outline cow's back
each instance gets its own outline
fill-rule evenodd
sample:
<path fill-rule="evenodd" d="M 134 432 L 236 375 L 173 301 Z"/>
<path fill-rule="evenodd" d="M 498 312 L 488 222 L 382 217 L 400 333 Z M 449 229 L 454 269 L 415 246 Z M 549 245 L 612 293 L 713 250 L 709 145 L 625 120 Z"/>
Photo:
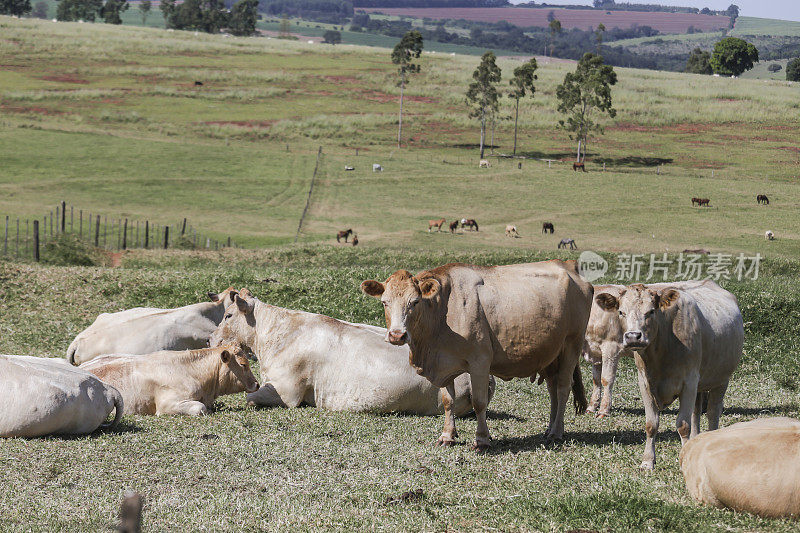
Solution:
<path fill-rule="evenodd" d="M 92 375 L 68 365 L 61 360 L 57 361 L 27 356 L 0 356 L 0 373 L 3 377 L 3 386 L 0 390 L 0 404 L 3 408 L 0 412 L 0 436 L 35 437 L 52 434 L 85 434 L 96 430 L 116 406 L 120 411 L 117 418 L 121 416 L 122 403 L 119 393 Z"/>
<path fill-rule="evenodd" d="M 688 492 L 697 501 L 718 507 L 726 507 L 770 517 L 800 515 L 800 421 L 788 418 L 767 418 L 734 424 L 726 428 L 701 434 L 687 442 L 681 451 L 680 462 Z"/>
<path fill-rule="evenodd" d="M 574 261 L 555 261 L 488 267 L 465 265 L 449 265 L 430 272 L 437 277 L 445 276 L 449 291 L 447 322 L 451 329 L 479 349 L 492 350 L 492 374 L 505 378 L 530 376 L 554 360 L 568 337 L 582 344 L 589 315 L 593 290 L 591 285 L 580 277 Z"/>

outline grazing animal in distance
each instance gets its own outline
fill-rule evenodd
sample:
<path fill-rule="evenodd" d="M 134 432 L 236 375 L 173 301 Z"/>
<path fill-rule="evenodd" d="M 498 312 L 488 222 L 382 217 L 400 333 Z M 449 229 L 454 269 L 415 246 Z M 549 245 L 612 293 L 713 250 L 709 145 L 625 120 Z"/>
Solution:
<path fill-rule="evenodd" d="M 479 168 L 488 168 L 491 166 L 488 160 L 482 159 L 479 162 Z"/>
<path fill-rule="evenodd" d="M 509 237 L 515 238 L 516 237 L 520 237 L 520 236 L 515 225 L 507 225 L 505 229 L 505 235 Z"/>
<path fill-rule="evenodd" d="M 373 164 L 373 168 L 372 166 L 373 172 L 382 172 L 382 166 L 379 164 Z"/>
<path fill-rule="evenodd" d="M 455 220 L 449 224 L 449 229 L 451 233 L 455 233 L 455 231 L 458 227 L 459 225 L 459 221 L 457 220 Z"/>
<path fill-rule="evenodd" d="M 729 380 L 741 360 L 744 334 L 742 316 L 735 296 L 710 280 L 692 284 L 660 284 L 650 287 L 640 284 L 630 285 L 616 295 L 605 292 L 595 295 L 598 307 L 617 315 L 623 330 L 623 348 L 633 351 L 638 374 L 640 394 L 644 404 L 646 441 L 641 468 L 652 470 L 655 464 L 655 439 L 658 432 L 660 413 L 676 399 L 680 400 L 676 426 L 683 445 L 699 433 L 699 426 L 704 397 L 707 392 L 707 414 L 709 431 L 717 429 Z"/>
<path fill-rule="evenodd" d="M 441 231 L 441 227 L 446 223 L 446 219 L 442 218 L 443 219 L 433 220 L 429 220 L 428 222 L 429 226 L 428 228 L 428 232 L 431 232 L 432 227 L 437 227 L 438 231 Z"/>
<path fill-rule="evenodd" d="M 478 226 L 478 225 L 475 219 L 462 219 L 462 228 L 471 228 L 475 230 L 475 231 L 479 231 Z"/>
<path fill-rule="evenodd" d="M 349 229 L 345 231 L 339 231 L 336 236 L 337 242 L 341 242 L 340 239 L 344 239 L 346 244 L 347 243 L 350 235 L 354 233 L 352 229 Z"/>
<path fill-rule="evenodd" d="M 114 421 L 101 427 L 112 428 L 122 419 L 124 408 L 123 396 L 114 387 L 101 381 L 89 373 L 69 365 L 61 358 L 54 359 L 26 356 L 0 355 L 0 374 L 3 384 L 0 388 L 0 438 L 13 437 L 29 438 L 55 434 L 75 435 L 92 433 L 101 426 L 111 412 L 115 411 Z"/>
<path fill-rule="evenodd" d="M 357 234 L 353 236 L 352 246 L 357 246 L 359 242 Z"/>
<path fill-rule="evenodd" d="M 204 85 L 202 81 L 194 81 L 194 86 L 202 86 Z"/>
<path fill-rule="evenodd" d="M 699 204 L 702 208 L 702 206 L 710 207 L 710 199 L 706 198 L 700 198 L 699 200 Z"/>
<path fill-rule="evenodd" d="M 80 369 L 90 373 L 119 390 L 124 400 L 126 414 L 152 415 L 175 414 L 198 416 L 207 414 L 219 396 L 244 392 L 255 392 L 260 387 L 250 368 L 246 353 L 242 347 L 237 345 L 181 351 L 164 351 L 143 355 L 104 355 L 81 365 Z"/>
<path fill-rule="evenodd" d="M 758 194 L 760 195 L 757 195 L 757 203 L 760 204 L 769 205 L 770 202 L 767 196 L 762 194 Z"/>
<path fill-rule="evenodd" d="M 553 234 L 554 232 L 554 226 L 552 222 L 543 222 L 542 227 L 542 232 L 543 234 L 548 233 Z"/>
<path fill-rule="evenodd" d="M 538 374 L 546 378 L 551 401 L 550 422 L 544 437 L 550 441 L 563 439 L 565 409 L 572 389 L 576 411 L 583 412 L 587 405 L 578 363 L 589 316 L 593 287 L 578 274 L 577 262 L 552 260 L 535 263 L 498 266 L 477 266 L 453 263 L 413 275 L 405 270 L 398 270 L 384 282 L 366 280 L 361 285 L 362 292 L 383 302 L 387 327 L 386 341 L 397 346 L 408 345 L 410 349 L 409 363 L 435 386 L 444 387 L 447 395 L 454 396 L 454 377 L 468 372 L 472 385 L 472 399 L 477 421 L 474 449 L 483 450 L 491 446 L 486 417 L 488 401 L 484 393 L 490 374 L 505 379 L 534 377 Z M 453 413 L 447 408 L 443 431 L 437 443 L 443 446 L 454 445 L 457 434 Z"/>
<path fill-rule="evenodd" d="M 701 199 L 697 197 L 693 197 L 691 200 L 692 204 L 692 206 L 696 206 L 694 205 L 700 206 Z"/>
<path fill-rule="evenodd" d="M 385 343 L 386 328 L 346 322 L 322 315 L 286 309 L 264 303 L 252 296 L 247 289 L 242 289 L 240 298 L 226 310 L 226 317 L 212 336 L 211 345 L 242 343 L 257 357 L 260 366 L 261 386 L 258 391 L 247 395 L 247 401 L 258 406 L 294 408 L 303 405 L 338 411 L 385 413 L 402 412 L 424 415 L 441 414 L 445 409 L 444 393 L 409 366 L 409 348 Z M 460 417 L 472 411 L 471 399 L 472 386 L 467 375 L 455 379 L 455 402 L 447 405 Z M 493 395 L 495 383 L 490 381 L 484 394 Z"/>
<path fill-rule="evenodd" d="M 769 230 L 768 229 L 765 233 L 765 240 L 774 240 L 775 237 L 773 231 Z"/>
<path fill-rule="evenodd" d="M 770 518 L 800 516 L 800 420 L 784 417 L 770 418 L 759 418 L 701 434 L 687 442 L 680 452 L 680 465 L 688 493 L 698 502 L 717 507 L 743 511 Z"/>
<path fill-rule="evenodd" d="M 113 313 L 101 313 L 92 324 L 76 336 L 68 348 L 66 355 L 67 361 L 76 366 L 100 355 L 118 353 L 138 355 L 164 350 L 186 350 L 206 347 L 211 334 L 222 320 L 226 306 L 233 302 L 233 298 L 236 293 L 232 286 L 221 293 L 207 293 L 211 302 L 203 302 L 173 309 L 145 308 L 135 308 Z"/>
<path fill-rule="evenodd" d="M 346 165 L 344 168 L 345 171 L 354 171 L 354 167 L 352 166 Z"/>
<path fill-rule="evenodd" d="M 583 162 L 574 162 L 572 167 L 573 171 L 582 170 L 583 172 L 587 172 L 585 167 L 585 163 Z"/>
<path fill-rule="evenodd" d="M 564 238 L 559 242 L 558 247 L 559 249 L 564 248 L 565 250 L 568 246 L 571 249 L 576 249 L 577 247 L 576 243 L 575 243 L 574 239 L 570 238 Z"/>

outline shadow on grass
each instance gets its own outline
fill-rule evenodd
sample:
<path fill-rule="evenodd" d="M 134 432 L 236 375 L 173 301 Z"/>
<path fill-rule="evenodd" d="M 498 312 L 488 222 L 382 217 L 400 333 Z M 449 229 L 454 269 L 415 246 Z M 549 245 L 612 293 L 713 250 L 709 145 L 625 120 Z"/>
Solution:
<path fill-rule="evenodd" d="M 790 403 L 785 405 L 781 405 L 760 407 L 725 407 L 722 415 L 739 415 L 746 416 L 769 415 L 784 415 L 788 416 L 788 414 L 800 410 L 800 406 L 796 403 Z M 644 408 L 638 408 L 614 407 L 612 410 L 612 418 L 615 412 L 628 415 L 645 417 Z M 661 414 L 677 415 L 678 409 L 674 408 L 663 410 Z"/>
<path fill-rule="evenodd" d="M 604 431 L 566 432 L 563 441 L 568 442 L 572 441 L 591 446 L 604 446 L 614 443 L 624 445 L 643 445 L 645 440 L 644 429 L 637 431 L 630 430 L 624 431 Z M 492 446 L 486 453 L 493 455 L 531 450 L 542 447 L 552 449 L 561 447 L 561 443 L 550 443 L 545 440 L 543 433 L 522 437 L 514 437 L 492 440 Z M 659 431 L 657 438 L 657 442 L 671 442 L 680 440 L 678 433 L 672 428 Z"/>
<path fill-rule="evenodd" d="M 516 155 L 523 157 L 533 159 L 542 159 L 559 160 L 563 159 L 574 160 L 575 156 L 574 152 L 546 152 L 533 150 L 535 151 L 518 151 Z"/>
<path fill-rule="evenodd" d="M 522 417 L 509 413 L 487 409 L 487 420 L 511 420 L 519 422 L 527 422 L 527 418 Z M 474 420 L 476 419 L 474 411 L 470 413 L 459 418 L 470 420 Z"/>
<path fill-rule="evenodd" d="M 607 157 L 595 159 L 590 161 L 596 164 L 602 164 L 604 163 L 609 166 L 630 167 L 655 167 L 660 165 L 672 163 L 674 160 L 670 158 L 648 157 L 634 156 L 625 156 L 627 157 L 613 158 L 609 158 Z"/>

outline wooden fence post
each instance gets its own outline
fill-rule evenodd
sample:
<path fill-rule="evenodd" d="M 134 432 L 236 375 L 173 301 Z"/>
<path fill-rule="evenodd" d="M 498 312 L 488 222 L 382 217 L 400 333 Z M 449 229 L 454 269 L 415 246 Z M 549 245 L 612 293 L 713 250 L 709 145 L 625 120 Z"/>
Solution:
<path fill-rule="evenodd" d="M 124 221 L 123 235 L 122 240 L 122 250 L 126 250 L 127 244 L 127 234 L 128 220 L 127 217 Z"/>
<path fill-rule="evenodd" d="M 168 247 L 169 233 L 169 226 L 165 226 L 164 229 L 164 247 L 165 251 Z"/>
<path fill-rule="evenodd" d="M 60 207 L 61 206 L 57 205 L 55 215 L 56 219 L 55 232 L 57 233 L 59 230 L 60 213 L 59 212 Z M 52 212 L 51 214 L 51 219 L 52 217 Z M 52 233 L 51 236 L 52 238 Z"/>
<path fill-rule="evenodd" d="M 99 247 L 100 224 L 100 215 L 97 215 L 96 222 L 95 243 L 95 247 Z"/>
<path fill-rule="evenodd" d="M 80 210 L 79 213 L 79 238 L 82 239 L 82 225 L 83 219 L 82 214 L 82 210 Z"/>
<path fill-rule="evenodd" d="M 53 213 L 51 210 L 50 215 L 50 238 L 52 239 L 54 236 L 54 230 L 53 217 Z"/>
<path fill-rule="evenodd" d="M 228 236 L 227 241 L 227 247 L 230 248 L 231 246 L 231 238 L 232 237 Z"/>
<path fill-rule="evenodd" d="M 61 233 L 63 234 L 65 231 L 65 201 L 61 201 Z"/>
<path fill-rule="evenodd" d="M 26 256 L 28 254 L 30 250 L 29 231 L 29 221 L 30 220 L 26 219 L 26 223 L 25 242 L 25 252 Z"/>
<path fill-rule="evenodd" d="M 181 237 L 182 236 L 185 234 L 186 228 L 187 219 L 185 218 L 183 218 L 181 233 Z"/>
<path fill-rule="evenodd" d="M 34 250 L 34 258 L 37 263 L 40 259 L 39 248 L 39 223 L 38 219 L 35 219 L 33 225 Z"/>
<path fill-rule="evenodd" d="M 149 221 L 146 221 L 145 226 L 144 244 L 144 248 L 147 249 L 149 245 Z"/>

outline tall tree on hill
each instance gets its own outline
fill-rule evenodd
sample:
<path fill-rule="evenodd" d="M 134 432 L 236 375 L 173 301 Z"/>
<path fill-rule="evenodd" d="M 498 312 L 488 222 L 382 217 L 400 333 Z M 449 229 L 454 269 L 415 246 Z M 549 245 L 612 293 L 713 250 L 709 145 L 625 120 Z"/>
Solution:
<path fill-rule="evenodd" d="M 81 20 L 89 22 L 94 22 L 96 17 L 103 8 L 103 0 L 60 0 L 56 14 L 57 19 L 61 21 L 77 21 Z"/>
<path fill-rule="evenodd" d="M 549 54 L 552 58 L 552 53 L 553 41 L 556 35 L 561 33 L 562 29 L 561 23 L 557 18 L 549 22 L 550 36 Z"/>
<path fill-rule="evenodd" d="M 142 17 L 142 25 L 145 26 L 149 13 L 152 9 L 152 5 L 151 0 L 143 0 L 139 2 L 138 9 Z"/>
<path fill-rule="evenodd" d="M 616 116 L 616 110 L 612 107 L 611 86 L 616 84 L 617 76 L 612 67 L 604 64 L 602 56 L 586 53 L 579 62 L 575 72 L 567 73 L 562 84 L 557 87 L 556 94 L 558 101 L 558 111 L 566 116 L 565 120 L 559 120 L 559 126 L 570 133 L 570 138 L 578 141 L 576 161 L 581 163 L 585 158 L 585 152 L 589 134 L 594 130 L 603 133 L 602 126 L 594 120 L 595 113 L 606 113 L 612 118 Z"/>
<path fill-rule="evenodd" d="M 121 13 L 127 10 L 129 6 L 127 0 L 107 0 L 100 11 L 100 15 L 105 23 L 112 24 L 122 24 Z"/>
<path fill-rule="evenodd" d="M 258 0 L 239 0 L 233 5 L 230 15 L 229 29 L 233 35 L 242 36 L 248 36 L 253 35 L 256 31 L 256 25 L 258 14 Z"/>
<path fill-rule="evenodd" d="M 508 97 L 514 100 L 515 109 L 513 154 L 516 155 L 518 124 L 519 101 L 529 93 L 532 98 L 535 93 L 534 81 L 538 79 L 535 73 L 538 67 L 535 57 L 520 66 L 514 69 L 514 76 L 509 82 L 512 88 L 508 95 Z"/>
<path fill-rule="evenodd" d="M 600 23 L 597 28 L 595 32 L 596 41 L 597 45 L 596 48 L 596 52 L 599 56 L 600 52 L 600 48 L 602 44 L 604 35 L 606 28 L 604 24 Z"/>
<path fill-rule="evenodd" d="M 713 73 L 713 70 L 710 63 L 711 56 L 709 52 L 703 51 L 698 47 L 693 50 L 688 59 L 684 71 L 688 73 L 704 74 L 709 75 Z"/>
<path fill-rule="evenodd" d="M 715 73 L 727 76 L 738 76 L 744 72 L 753 68 L 755 62 L 759 61 L 759 54 L 757 48 L 749 42 L 733 37 L 728 37 L 719 41 L 715 46 L 710 62 Z"/>
<path fill-rule="evenodd" d="M 423 48 L 423 38 L 419 31 L 413 30 L 407 32 L 393 49 L 391 56 L 392 63 L 399 66 L 398 71 L 399 78 L 398 85 L 400 88 L 400 107 L 399 114 L 397 143 L 399 148 L 401 147 L 402 133 L 402 122 L 404 91 L 408 75 L 420 72 L 420 65 L 413 60 L 420 58 Z"/>
<path fill-rule="evenodd" d="M 790 60 L 786 67 L 786 77 L 787 81 L 793 81 L 795 82 L 800 81 L 800 57 Z"/>
<path fill-rule="evenodd" d="M 30 12 L 32 8 L 29 0 L 0 0 L 0 14 L 4 15 L 21 16 Z"/>
<path fill-rule="evenodd" d="M 496 86 L 501 80 L 501 70 L 496 64 L 496 57 L 493 51 L 487 51 L 482 57 L 479 65 L 473 73 L 473 82 L 469 85 L 466 95 L 466 102 L 470 109 L 469 117 L 480 119 L 481 132 L 480 139 L 480 159 L 484 157 L 487 118 L 498 109 L 498 102 L 499 94 Z"/>

